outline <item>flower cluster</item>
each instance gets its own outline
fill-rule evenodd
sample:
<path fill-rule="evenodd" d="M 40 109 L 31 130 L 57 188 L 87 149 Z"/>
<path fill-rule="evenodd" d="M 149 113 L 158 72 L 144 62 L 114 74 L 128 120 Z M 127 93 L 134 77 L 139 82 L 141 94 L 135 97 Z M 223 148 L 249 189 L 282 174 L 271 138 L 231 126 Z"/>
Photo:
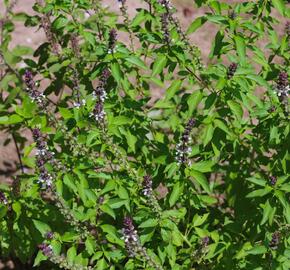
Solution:
<path fill-rule="evenodd" d="M 229 79 L 233 77 L 237 69 L 238 65 L 235 63 L 231 63 L 228 68 L 227 72 L 227 76 L 228 78 Z"/>
<path fill-rule="evenodd" d="M 44 15 L 41 19 L 41 26 L 44 30 L 46 37 L 52 48 L 52 52 L 57 55 L 60 53 L 60 47 L 58 43 L 56 41 L 55 37 L 52 32 L 51 29 L 51 22 L 48 14 L 46 15 Z"/>
<path fill-rule="evenodd" d="M 8 201 L 5 195 L 1 190 L 0 193 L 0 203 L 6 205 L 8 204 Z"/>
<path fill-rule="evenodd" d="M 169 14 L 166 12 L 161 15 L 161 19 L 162 31 L 164 36 L 163 38 L 165 43 L 168 44 L 170 43 L 170 37 L 169 26 L 168 28 L 169 24 Z"/>
<path fill-rule="evenodd" d="M 277 180 L 278 179 L 274 176 L 270 176 L 269 179 L 269 181 L 270 185 L 274 186 L 276 184 Z"/>
<path fill-rule="evenodd" d="M 38 246 L 39 250 L 41 250 L 44 255 L 48 257 L 52 255 L 53 253 L 51 245 L 45 244 L 47 243 L 43 243 Z"/>
<path fill-rule="evenodd" d="M 97 122 L 103 122 L 104 119 L 106 114 L 104 110 L 104 102 L 107 97 L 107 94 L 105 89 L 108 79 L 109 78 L 111 74 L 109 70 L 107 69 L 105 69 L 102 73 L 100 80 L 98 85 L 93 93 L 93 98 L 97 100 L 97 101 L 94 108 L 92 114 L 91 112 L 90 116 L 94 117 Z"/>
<path fill-rule="evenodd" d="M 108 45 L 109 53 L 113 53 L 114 51 L 115 45 L 116 47 L 117 37 L 117 33 L 116 28 L 115 30 L 114 28 L 110 30 L 109 35 L 109 43 Z"/>
<path fill-rule="evenodd" d="M 280 233 L 277 231 L 273 233 L 272 238 L 269 244 L 269 247 L 273 250 L 279 249 L 278 248 L 278 247 L 280 240 Z"/>
<path fill-rule="evenodd" d="M 40 108 L 44 108 L 46 104 L 45 96 L 37 90 L 37 86 L 33 78 L 32 72 L 28 70 L 26 70 L 24 76 L 24 81 L 27 87 L 26 89 L 31 99 L 31 100 L 36 102 Z"/>
<path fill-rule="evenodd" d="M 177 144 L 176 149 L 176 159 L 179 165 L 180 164 L 187 164 L 189 163 L 188 158 L 188 156 L 191 152 L 191 148 L 189 145 L 191 141 L 190 134 L 195 124 L 195 120 L 194 119 L 190 119 L 187 124 L 185 128 L 185 130 L 182 135 L 181 138 L 180 142 Z"/>
<path fill-rule="evenodd" d="M 237 13 L 233 10 L 231 10 L 228 15 L 228 16 L 231 20 L 235 20 L 237 16 Z"/>
<path fill-rule="evenodd" d="M 52 251 L 52 246 L 46 243 L 43 243 L 38 246 L 40 251 L 46 256 L 47 256 L 52 263 L 59 265 L 60 268 L 71 270 L 90 270 L 94 269 L 90 266 L 86 266 L 71 264 L 73 263 L 68 262 L 67 258 L 63 255 L 57 256 L 59 255 L 54 254 L 53 249 Z"/>
<path fill-rule="evenodd" d="M 209 245 L 210 239 L 207 235 L 206 237 L 202 238 L 201 243 L 203 248 L 207 247 Z"/>
<path fill-rule="evenodd" d="M 282 71 L 282 72 L 279 73 L 276 87 L 276 91 L 279 98 L 284 99 L 288 97 L 290 89 L 289 85 L 288 76 L 287 72 Z"/>
<path fill-rule="evenodd" d="M 70 40 L 72 49 L 76 57 L 80 57 L 80 50 L 78 36 L 76 34 L 72 34 Z"/>
<path fill-rule="evenodd" d="M 143 194 L 148 197 L 152 195 L 153 190 L 152 189 L 152 179 L 150 175 L 145 175 L 143 179 L 143 184 L 142 182 L 143 190 Z"/>
<path fill-rule="evenodd" d="M 290 21 L 288 21 L 287 23 L 286 21 L 285 30 L 286 33 L 289 37 L 290 35 Z"/>
<path fill-rule="evenodd" d="M 39 177 L 38 182 L 41 184 L 42 188 L 51 188 L 52 186 L 52 177 L 47 170 L 45 166 L 47 162 L 52 160 L 53 158 L 54 153 L 49 151 L 47 144 L 45 139 L 38 128 L 36 128 L 32 130 L 33 137 L 35 142 L 36 142 L 37 151 L 36 156 L 36 164 L 39 171 Z"/>
<path fill-rule="evenodd" d="M 50 240 L 54 238 L 54 233 L 50 231 L 46 233 L 45 236 L 46 239 Z"/>
<path fill-rule="evenodd" d="M 74 75 L 72 80 L 73 84 L 73 93 L 75 101 L 73 102 L 73 106 L 78 109 L 86 104 L 86 100 L 85 99 L 81 99 L 80 87 L 80 83 L 78 77 L 79 79 L 79 74 L 77 70 L 75 68 L 73 71 L 73 75 Z"/>
<path fill-rule="evenodd" d="M 125 216 L 123 223 L 123 227 L 122 231 L 123 237 L 125 244 L 126 249 L 129 255 L 129 257 L 134 257 L 136 254 L 138 250 L 139 244 L 140 246 L 139 239 L 137 232 L 134 227 L 132 218 L 127 216 L 126 218 Z"/>
<path fill-rule="evenodd" d="M 172 5 L 170 0 L 159 0 L 159 2 L 158 0 L 159 4 L 166 8 L 167 10 L 172 9 Z"/>

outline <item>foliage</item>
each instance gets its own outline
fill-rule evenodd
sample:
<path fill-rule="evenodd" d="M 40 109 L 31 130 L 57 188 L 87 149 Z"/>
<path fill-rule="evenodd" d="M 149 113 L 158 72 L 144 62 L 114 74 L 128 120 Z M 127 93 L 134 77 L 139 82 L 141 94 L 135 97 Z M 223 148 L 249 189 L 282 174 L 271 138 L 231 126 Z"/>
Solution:
<path fill-rule="evenodd" d="M 0 121 L 2 131 L 12 135 L 18 148 L 20 172 L 10 187 L 1 185 L 0 202 L 1 257 L 18 257 L 22 262 L 52 269 L 290 269 L 289 134 L 288 74 L 289 70 L 289 22 L 283 34 L 277 34 L 277 26 L 282 18 L 289 18 L 290 12 L 285 0 L 238 1 L 235 5 L 213 0 L 196 0 L 194 6 L 209 11 L 194 20 L 187 30 L 183 30 L 175 14 L 175 9 L 169 0 L 147 0 L 138 8 L 134 17 L 129 16 L 126 0 L 115 1 L 120 11 L 114 12 L 99 0 L 55 0 L 37 1 L 33 8 L 36 15 L 13 13 L 14 2 L 5 1 L 7 11 L 1 19 L 1 90 Z M 16 21 L 23 21 L 27 27 L 40 27 L 46 35 L 46 41 L 35 50 L 21 45 L 9 46 Z M 199 48 L 192 44 L 190 37 L 195 31 L 216 24 L 216 32 L 207 64 L 201 60 Z"/>

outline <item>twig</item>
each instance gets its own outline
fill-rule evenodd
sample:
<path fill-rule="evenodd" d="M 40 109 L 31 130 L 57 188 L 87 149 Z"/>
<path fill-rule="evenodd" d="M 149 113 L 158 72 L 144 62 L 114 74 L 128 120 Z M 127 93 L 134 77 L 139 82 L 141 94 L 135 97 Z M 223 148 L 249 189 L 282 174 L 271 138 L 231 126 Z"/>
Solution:
<path fill-rule="evenodd" d="M 16 148 L 16 149 L 19 162 L 20 166 L 20 169 L 23 174 L 24 174 L 24 168 L 21 157 L 20 149 L 19 149 L 15 135 L 13 132 L 13 130 L 11 134 Z"/>

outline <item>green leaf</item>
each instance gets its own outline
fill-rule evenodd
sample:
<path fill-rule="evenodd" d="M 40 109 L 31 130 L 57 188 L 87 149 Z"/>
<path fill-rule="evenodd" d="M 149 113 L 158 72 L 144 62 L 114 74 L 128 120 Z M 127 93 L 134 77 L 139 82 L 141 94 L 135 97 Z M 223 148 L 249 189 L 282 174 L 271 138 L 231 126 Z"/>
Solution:
<path fill-rule="evenodd" d="M 124 77 L 119 64 L 119 63 L 115 61 L 111 63 L 111 71 L 114 78 L 118 84 L 120 84 L 122 79 L 124 78 Z"/>
<path fill-rule="evenodd" d="M 231 110 L 238 120 L 241 120 L 243 116 L 243 110 L 240 104 L 234 101 L 230 100 L 228 101 L 227 102 L 227 103 Z"/>
<path fill-rule="evenodd" d="M 140 228 L 145 228 L 156 227 L 158 224 L 158 219 L 149 219 L 145 221 L 138 226 Z"/>
<path fill-rule="evenodd" d="M 181 184 L 178 182 L 173 186 L 173 190 L 172 190 L 169 200 L 169 204 L 171 208 L 176 202 L 179 198 L 182 193 L 183 189 L 183 185 L 179 185 Z"/>
<path fill-rule="evenodd" d="M 266 195 L 271 192 L 271 189 L 270 188 L 267 188 L 263 189 L 259 189 L 251 192 L 246 196 L 247 198 L 262 197 Z"/>
<path fill-rule="evenodd" d="M 43 222 L 39 220 L 33 219 L 33 222 L 36 228 L 42 235 L 43 237 L 47 232 L 51 232 L 51 230 L 50 226 L 45 223 L 43 223 Z"/>
<path fill-rule="evenodd" d="M 141 68 L 146 70 L 148 69 L 144 62 L 139 58 L 136 56 L 130 56 L 125 59 L 130 63 L 135 65 Z"/>
<path fill-rule="evenodd" d="M 73 246 L 69 248 L 67 252 L 67 259 L 70 264 L 73 264 L 74 260 L 77 255 L 76 247 L 74 246 Z"/>
<path fill-rule="evenodd" d="M 113 125 L 118 125 L 116 126 L 130 124 L 132 121 L 132 119 L 125 116 L 117 116 L 111 119 L 110 120 L 110 124 Z"/>
<path fill-rule="evenodd" d="M 268 199 L 266 203 L 264 206 L 263 213 L 263 217 L 260 223 L 260 225 L 262 225 L 268 221 L 266 220 L 269 220 L 271 212 L 273 211 L 273 209 L 270 204 Z"/>
<path fill-rule="evenodd" d="M 20 45 L 18 45 L 13 49 L 12 53 L 16 56 L 31 55 L 34 53 L 33 49 L 29 47 Z"/>
<path fill-rule="evenodd" d="M 196 227 L 202 225 L 207 219 L 209 215 L 209 213 L 208 213 L 206 214 L 205 214 L 201 216 L 200 216 L 196 214 L 195 215 L 192 221 L 193 226 Z"/>
<path fill-rule="evenodd" d="M 267 248 L 264 246 L 255 246 L 257 247 L 253 247 L 252 249 L 245 251 L 249 254 L 256 255 L 261 254 L 265 254 L 267 252 Z"/>
<path fill-rule="evenodd" d="M 247 78 L 252 80 L 259 84 L 259 85 L 263 86 L 267 88 L 269 88 L 269 86 L 267 82 L 261 77 L 257 75 L 253 74 L 247 74 L 246 76 Z"/>
<path fill-rule="evenodd" d="M 0 124 L 8 124 L 9 122 L 9 117 L 7 116 L 0 116 Z"/>
<path fill-rule="evenodd" d="M 180 90 L 182 83 L 182 81 L 180 80 L 175 80 L 168 89 L 167 88 L 165 100 L 169 100 L 174 97 L 175 93 L 179 90 Z"/>
<path fill-rule="evenodd" d="M 153 65 L 153 69 L 152 74 L 153 77 L 161 73 L 166 65 L 167 61 L 167 57 L 164 55 L 158 57 L 157 58 L 154 63 Z"/>
<path fill-rule="evenodd" d="M 283 0 L 273 0 L 271 1 L 275 8 L 279 11 L 282 16 L 286 15 L 285 14 L 286 9 L 287 9 L 285 5 Z"/>
<path fill-rule="evenodd" d="M 20 216 L 22 211 L 22 207 L 20 203 L 19 202 L 15 202 L 12 204 L 12 208 L 13 210 L 16 214 L 16 221 Z"/>
<path fill-rule="evenodd" d="M 127 200 L 116 198 L 115 199 L 111 199 L 108 201 L 108 205 L 113 209 L 117 209 L 123 206 L 127 201 Z"/>
<path fill-rule="evenodd" d="M 104 204 L 100 206 L 100 209 L 105 213 L 109 215 L 114 219 L 116 219 L 116 217 L 115 213 L 112 208 L 108 205 L 106 204 Z"/>
<path fill-rule="evenodd" d="M 219 128 L 229 135 L 232 135 L 229 129 L 223 121 L 219 119 L 215 119 L 214 122 L 215 126 Z"/>
<path fill-rule="evenodd" d="M 204 190 L 205 191 L 209 194 L 211 193 L 211 192 L 208 182 L 206 178 L 201 172 L 191 169 L 189 173 L 197 182 Z"/>
<path fill-rule="evenodd" d="M 43 253 L 42 251 L 38 251 L 36 258 L 35 257 L 33 267 L 39 266 L 40 264 L 40 262 L 47 260 L 47 258 Z"/>
<path fill-rule="evenodd" d="M 204 24 L 207 20 L 207 18 L 203 16 L 201 17 L 199 17 L 193 21 L 187 30 L 187 34 L 190 34 L 194 32 Z"/>
<path fill-rule="evenodd" d="M 196 171 L 203 172 L 201 173 L 210 172 L 212 169 L 212 165 L 213 167 L 215 163 L 212 159 L 211 161 L 202 161 L 195 163 L 193 163 L 190 167 L 190 169 L 192 169 Z"/>
<path fill-rule="evenodd" d="M 204 130 L 204 132 L 203 145 L 206 146 L 212 139 L 214 132 L 215 127 L 211 124 L 210 124 L 206 126 Z"/>
<path fill-rule="evenodd" d="M 196 111 L 196 109 L 198 105 L 201 101 L 203 97 L 202 91 L 198 90 L 197 90 L 193 92 L 189 97 L 187 101 L 188 107 L 188 116 L 190 117 L 192 114 L 195 109 Z"/>
<path fill-rule="evenodd" d="M 136 147 L 137 137 L 131 134 L 130 131 L 127 131 L 126 134 L 127 134 L 126 139 L 128 144 L 130 148 L 133 152 L 134 154 L 136 151 Z"/>
<path fill-rule="evenodd" d="M 254 177 L 250 177 L 245 179 L 255 184 L 265 187 L 266 185 L 266 181 L 262 179 L 259 179 Z"/>
<path fill-rule="evenodd" d="M 93 255 L 96 247 L 96 243 L 95 239 L 89 238 L 87 238 L 85 242 L 86 250 L 88 251 L 89 255 Z"/>
<path fill-rule="evenodd" d="M 243 63 L 245 62 L 246 54 L 246 47 L 244 38 L 240 36 L 235 36 L 234 38 L 235 42 L 238 55 L 240 59 L 240 62 Z"/>

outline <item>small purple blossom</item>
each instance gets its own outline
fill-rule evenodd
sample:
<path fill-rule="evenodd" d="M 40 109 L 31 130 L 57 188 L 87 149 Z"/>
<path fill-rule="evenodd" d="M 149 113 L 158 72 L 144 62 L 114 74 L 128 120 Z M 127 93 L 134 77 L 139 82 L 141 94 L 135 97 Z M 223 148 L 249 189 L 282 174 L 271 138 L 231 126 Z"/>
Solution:
<path fill-rule="evenodd" d="M 206 237 L 202 238 L 201 243 L 203 248 L 207 247 L 210 241 L 210 239 L 207 235 Z"/>
<path fill-rule="evenodd" d="M 152 189 L 152 179 L 150 175 L 145 175 L 143 179 L 142 186 L 143 186 L 143 190 L 142 191 L 144 195 L 148 197 L 149 196 L 151 195 L 153 190 Z"/>
<path fill-rule="evenodd" d="M 49 240 L 53 239 L 54 235 L 54 233 L 50 231 L 45 234 L 45 238 Z"/>
<path fill-rule="evenodd" d="M 57 55 L 60 53 L 60 46 L 56 41 L 55 37 L 51 29 L 51 23 L 48 13 L 41 18 L 41 26 L 44 30 L 46 37 L 51 46 L 52 50 L 53 53 Z"/>
<path fill-rule="evenodd" d="M 272 238 L 269 244 L 269 247 L 273 250 L 279 249 L 278 248 L 280 241 L 280 233 L 277 231 L 273 233 Z"/>
<path fill-rule="evenodd" d="M 107 84 L 108 78 L 109 78 L 111 74 L 109 70 L 106 67 L 102 73 L 100 80 L 98 85 L 93 93 L 93 98 L 97 100 L 97 101 L 94 108 L 92 113 L 90 113 L 90 116 L 94 118 L 98 123 L 102 123 L 104 121 L 106 113 L 105 114 L 104 107 L 104 102 L 107 97 L 107 94 L 105 88 Z"/>
<path fill-rule="evenodd" d="M 237 15 L 237 13 L 233 10 L 231 10 L 228 15 L 228 17 L 232 20 L 236 19 Z"/>
<path fill-rule="evenodd" d="M 269 179 L 269 181 L 270 185 L 274 186 L 276 184 L 277 180 L 278 179 L 274 176 L 270 176 Z"/>
<path fill-rule="evenodd" d="M 132 218 L 127 216 L 127 217 L 124 218 L 123 223 L 123 227 L 122 231 L 126 249 L 130 257 L 134 257 L 136 254 L 137 249 L 139 245 L 139 239 L 137 233 L 137 232 L 134 227 Z"/>
<path fill-rule="evenodd" d="M 46 104 L 45 96 L 37 90 L 37 86 L 33 78 L 32 72 L 28 70 L 26 70 L 24 76 L 24 81 L 27 87 L 26 90 L 32 101 L 34 101 L 42 108 L 44 108 Z"/>
<path fill-rule="evenodd" d="M 179 165 L 180 164 L 184 164 L 189 163 L 188 158 L 188 156 L 191 152 L 191 148 L 189 145 L 189 144 L 191 141 L 190 134 L 195 124 L 195 120 L 194 119 L 190 119 L 187 124 L 185 128 L 185 130 L 182 135 L 181 138 L 180 142 L 177 144 L 176 149 L 176 159 Z"/>
<path fill-rule="evenodd" d="M 286 33 L 289 37 L 290 35 L 290 21 L 288 21 L 287 23 L 286 21 L 285 30 Z"/>
<path fill-rule="evenodd" d="M 281 71 L 278 76 L 276 88 L 276 90 L 278 97 L 283 98 L 283 99 L 288 97 L 290 89 L 289 85 L 288 76 L 287 72 Z"/>
<path fill-rule="evenodd" d="M 38 246 L 39 250 L 41 250 L 44 255 L 48 257 L 52 256 L 53 255 L 53 251 L 51 245 L 45 244 L 47 243 L 43 243 L 39 245 Z"/>
<path fill-rule="evenodd" d="M 172 9 L 172 5 L 170 0 L 158 0 L 159 4 L 160 4 L 168 10 Z"/>
<path fill-rule="evenodd" d="M 53 159 L 54 153 L 49 151 L 46 141 L 41 132 L 38 128 L 34 128 L 32 131 L 33 137 L 37 147 L 36 160 L 36 162 L 37 168 L 39 172 L 39 176 L 38 183 L 41 184 L 42 188 L 51 188 L 52 186 L 52 177 L 45 167 L 45 165 L 48 161 L 52 161 Z"/>
<path fill-rule="evenodd" d="M 234 75 L 237 69 L 238 65 L 237 63 L 231 63 L 229 66 L 227 71 L 227 75 L 228 79 L 232 78 Z"/>
<path fill-rule="evenodd" d="M 71 46 L 74 53 L 76 57 L 80 57 L 80 51 L 79 40 L 77 34 L 72 34 L 70 39 L 71 43 Z"/>
<path fill-rule="evenodd" d="M 0 203 L 4 204 L 5 205 L 9 204 L 8 203 L 8 201 L 5 195 L 1 190 L 0 193 Z"/>
<path fill-rule="evenodd" d="M 109 35 L 109 41 L 108 48 L 110 53 L 113 53 L 114 49 L 116 45 L 117 39 L 117 33 L 116 28 L 115 30 L 114 28 L 110 30 Z"/>
<path fill-rule="evenodd" d="M 161 23 L 162 27 L 163 37 L 165 43 L 168 44 L 170 43 L 170 39 L 169 22 L 169 14 L 166 12 L 161 15 Z"/>

